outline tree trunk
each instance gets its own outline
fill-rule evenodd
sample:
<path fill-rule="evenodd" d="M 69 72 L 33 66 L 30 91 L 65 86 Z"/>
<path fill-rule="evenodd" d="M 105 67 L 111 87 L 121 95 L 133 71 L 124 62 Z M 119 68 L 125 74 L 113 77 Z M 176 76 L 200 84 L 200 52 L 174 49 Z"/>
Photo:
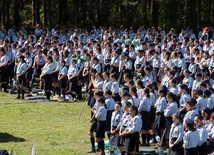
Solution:
<path fill-rule="evenodd" d="M 17 28 L 18 26 L 20 21 L 19 10 L 18 5 L 19 7 L 19 0 L 14 0 L 14 17 L 13 15 L 14 20 L 14 24 Z"/>
<path fill-rule="evenodd" d="M 6 9 L 6 13 L 7 25 L 11 24 L 10 23 L 10 0 L 7 0 L 6 3 L 6 7 L 7 5 Z"/>
<path fill-rule="evenodd" d="M 32 0 L 32 26 L 35 26 L 36 24 L 36 5 L 35 2 L 36 4 L 35 0 Z"/>
<path fill-rule="evenodd" d="M 46 0 L 42 0 L 43 4 L 43 22 L 44 26 L 47 26 L 47 1 Z"/>
<path fill-rule="evenodd" d="M 48 26 L 51 27 L 53 26 L 53 22 L 52 17 L 53 17 L 52 12 L 52 0 L 48 0 L 48 5 L 47 3 L 48 7 Z"/>
<path fill-rule="evenodd" d="M 41 20 L 40 22 L 40 14 L 41 2 L 40 4 L 41 0 L 35 0 L 36 2 L 36 24 L 40 24 Z"/>
<path fill-rule="evenodd" d="M 152 11 L 152 25 L 157 28 L 158 26 L 158 22 L 159 16 L 158 18 L 158 13 L 159 7 L 158 9 L 158 4 L 157 0 L 153 0 Z"/>
<path fill-rule="evenodd" d="M 1 20 L 4 25 L 6 23 L 5 12 L 6 5 L 5 4 L 5 0 L 2 0 L 2 9 L 1 7 L 2 20 Z"/>

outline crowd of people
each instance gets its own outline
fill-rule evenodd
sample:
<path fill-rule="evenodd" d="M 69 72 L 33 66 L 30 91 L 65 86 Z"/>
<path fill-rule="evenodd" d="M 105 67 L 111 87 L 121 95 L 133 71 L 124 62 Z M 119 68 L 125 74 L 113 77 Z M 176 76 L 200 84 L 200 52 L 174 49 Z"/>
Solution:
<path fill-rule="evenodd" d="M 66 95 L 71 95 L 74 101 L 82 99 L 82 87 L 86 89 L 88 105 L 91 107 L 91 125 L 89 133 L 92 148 L 89 152 L 96 152 L 98 149 L 103 155 L 105 147 L 104 144 L 105 133 L 107 133 L 110 143 L 110 152 L 114 155 L 114 146 L 118 146 L 122 155 L 126 154 L 131 155 L 138 154 L 140 145 L 148 146 L 152 143 L 157 143 L 157 135 L 164 138 L 159 145 L 169 145 L 168 155 L 177 155 L 206 155 L 213 152 L 214 136 L 214 45 L 214 30 L 210 27 L 206 27 L 196 34 L 188 27 L 179 33 L 173 27 L 168 33 L 159 27 L 157 29 L 153 27 L 146 30 L 142 24 L 136 31 L 131 27 L 126 29 L 122 25 L 118 28 L 112 27 L 107 28 L 103 27 L 97 28 L 94 25 L 91 31 L 84 30 L 80 28 L 68 29 L 60 29 L 57 25 L 52 29 L 43 29 L 38 25 L 33 32 L 27 32 L 23 26 L 18 32 L 13 26 L 8 31 L 0 29 L 0 82 L 2 91 L 7 92 L 8 85 L 13 85 L 16 89 L 18 93 L 16 99 L 24 99 L 26 93 L 31 92 L 36 80 L 39 79 L 40 86 L 44 89 L 47 100 L 51 100 L 51 96 L 56 96 L 61 100 L 66 101 Z M 95 137 L 99 148 L 95 151 Z"/>

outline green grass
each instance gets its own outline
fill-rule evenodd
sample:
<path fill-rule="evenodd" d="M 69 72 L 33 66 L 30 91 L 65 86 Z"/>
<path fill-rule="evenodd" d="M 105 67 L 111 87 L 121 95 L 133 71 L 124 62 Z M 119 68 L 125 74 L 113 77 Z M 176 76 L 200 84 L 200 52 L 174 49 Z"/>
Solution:
<path fill-rule="evenodd" d="M 89 141 L 88 131 L 90 126 L 88 119 L 90 115 L 90 111 L 88 106 L 86 105 L 82 116 L 79 121 L 79 114 L 83 106 L 84 102 L 70 103 L 47 102 L 31 103 L 26 100 L 16 100 L 14 95 L 7 94 L 0 92 L 0 147 L 9 151 L 14 150 L 15 155 L 26 155 L 30 154 L 32 142 L 34 140 L 36 155 L 85 155 L 88 149 L 90 148 Z"/>

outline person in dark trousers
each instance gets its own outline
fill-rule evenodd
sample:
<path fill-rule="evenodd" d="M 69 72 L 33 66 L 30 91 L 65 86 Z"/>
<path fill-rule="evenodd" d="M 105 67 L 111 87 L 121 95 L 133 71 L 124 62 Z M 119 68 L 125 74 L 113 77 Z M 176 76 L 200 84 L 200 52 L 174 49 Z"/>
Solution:
<path fill-rule="evenodd" d="M 24 95 L 26 83 L 25 73 L 27 69 L 27 66 L 25 60 L 24 60 L 25 58 L 22 54 L 19 58 L 19 62 L 16 70 L 16 86 L 18 94 L 16 98 L 16 99 L 20 99 L 20 98 L 24 99 Z M 22 92 L 22 97 L 20 97 L 20 95 Z"/>

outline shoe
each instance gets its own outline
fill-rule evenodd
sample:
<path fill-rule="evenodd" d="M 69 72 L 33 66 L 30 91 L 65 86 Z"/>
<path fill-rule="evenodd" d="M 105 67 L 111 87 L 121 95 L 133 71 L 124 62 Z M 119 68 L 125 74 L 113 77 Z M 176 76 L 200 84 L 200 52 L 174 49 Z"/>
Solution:
<path fill-rule="evenodd" d="M 24 99 L 24 95 L 23 97 L 20 99 Z"/>
<path fill-rule="evenodd" d="M 75 98 L 72 100 L 75 102 L 78 100 Z"/>
<path fill-rule="evenodd" d="M 5 93 L 8 93 L 8 90 L 4 90 Z"/>
<path fill-rule="evenodd" d="M 20 96 L 18 96 L 14 99 L 20 99 Z"/>
<path fill-rule="evenodd" d="M 156 140 L 152 138 L 149 142 L 150 144 L 154 143 L 158 143 L 157 142 Z"/>
<path fill-rule="evenodd" d="M 95 149 L 93 148 L 86 153 L 96 153 Z"/>

